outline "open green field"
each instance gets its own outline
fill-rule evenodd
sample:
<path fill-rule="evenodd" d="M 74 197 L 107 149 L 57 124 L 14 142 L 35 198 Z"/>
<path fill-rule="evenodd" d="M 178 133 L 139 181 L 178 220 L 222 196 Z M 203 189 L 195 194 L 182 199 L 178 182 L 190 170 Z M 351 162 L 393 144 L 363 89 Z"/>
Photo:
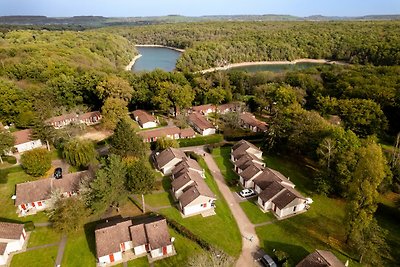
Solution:
<path fill-rule="evenodd" d="M 30 251 L 14 255 L 11 262 L 11 267 L 19 267 L 24 266 L 35 267 L 54 266 L 55 264 L 56 259 L 58 250 L 58 246 L 53 246 L 49 247 Z"/>
<path fill-rule="evenodd" d="M 127 263 L 128 267 L 148 267 L 150 266 L 148 260 L 147 256 L 145 256 L 134 260 L 132 260 Z"/>
<path fill-rule="evenodd" d="M 222 249 L 227 253 L 236 258 L 240 253 L 242 245 L 241 242 L 241 236 L 237 224 L 217 186 L 212 176 L 203 159 L 199 159 L 200 166 L 205 169 L 206 177 L 206 182 L 210 188 L 217 196 L 216 207 L 216 215 L 204 218 L 200 215 L 187 218 L 183 218 L 178 210 L 172 207 L 170 208 L 159 210 L 163 215 L 176 221 L 188 228 L 192 232 L 211 244 Z"/>
<path fill-rule="evenodd" d="M 61 266 L 73 267 L 76 266 L 96 266 L 95 245 L 94 235 L 95 225 L 91 223 L 85 226 L 85 231 L 81 231 L 68 235 L 68 237 Z"/>
<path fill-rule="evenodd" d="M 53 228 L 47 227 L 36 227 L 30 234 L 30 236 L 28 242 L 28 248 L 47 244 L 51 244 L 59 242 L 61 238 L 61 234 L 56 232 Z"/>
<path fill-rule="evenodd" d="M 261 210 L 255 201 L 256 201 L 256 199 L 254 200 L 250 200 L 242 202 L 239 204 L 245 213 L 246 215 L 253 224 L 258 224 L 272 221 L 276 220 L 276 217 L 270 212 L 265 213 L 261 211 Z"/>
<path fill-rule="evenodd" d="M 159 207 L 168 206 L 172 206 L 173 204 L 171 193 L 167 192 L 162 192 L 160 193 L 155 193 L 149 194 L 144 196 L 146 205 L 148 205 L 155 208 Z"/>
<path fill-rule="evenodd" d="M 16 184 L 34 180 L 39 179 L 31 176 L 25 173 L 20 166 L 17 166 L 5 169 L 0 169 L 0 201 L 1 205 L 0 212 L 0 219 L 3 218 L 3 219 L 12 220 L 23 222 L 33 221 L 34 222 L 45 222 L 48 220 L 46 215 L 42 212 L 39 212 L 38 214 L 25 217 L 18 217 L 16 212 L 17 208 L 14 204 L 14 202 L 11 198 L 15 193 L 15 188 Z"/>
<path fill-rule="evenodd" d="M 239 178 L 235 171 L 233 169 L 234 166 L 230 160 L 231 147 L 230 146 L 227 146 L 223 147 L 218 147 L 213 149 L 212 151 L 212 155 L 217 165 L 225 179 L 228 185 L 234 184 Z M 231 189 L 235 191 L 239 190 L 240 187 L 231 187 Z"/>

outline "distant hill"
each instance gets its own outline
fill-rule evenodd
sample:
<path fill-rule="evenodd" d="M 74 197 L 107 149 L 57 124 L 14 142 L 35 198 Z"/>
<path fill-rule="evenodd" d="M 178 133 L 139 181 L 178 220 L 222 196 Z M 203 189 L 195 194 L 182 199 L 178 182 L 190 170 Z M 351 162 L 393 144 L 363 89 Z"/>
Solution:
<path fill-rule="evenodd" d="M 78 25 L 84 27 L 97 27 L 121 25 L 137 25 L 158 24 L 167 23 L 190 22 L 223 21 L 309 21 L 364 20 L 400 20 L 400 15 L 372 15 L 357 17 L 324 16 L 320 15 L 316 15 L 305 17 L 299 17 L 287 15 L 264 14 L 266 15 L 218 15 L 208 16 L 190 17 L 177 15 L 142 17 L 113 17 L 91 16 L 59 17 L 33 16 L 0 16 L 0 25 L 35 25 L 39 26 L 50 25 L 55 25 L 74 26 Z"/>

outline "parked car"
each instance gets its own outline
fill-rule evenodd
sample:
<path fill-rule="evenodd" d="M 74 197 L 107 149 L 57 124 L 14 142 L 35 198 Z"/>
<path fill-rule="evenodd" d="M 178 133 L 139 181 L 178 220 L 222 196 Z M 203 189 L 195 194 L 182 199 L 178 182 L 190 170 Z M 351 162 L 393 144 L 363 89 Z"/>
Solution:
<path fill-rule="evenodd" d="M 238 193 L 240 194 L 239 195 L 244 198 L 251 196 L 255 194 L 255 191 L 252 189 L 244 189 Z"/>
<path fill-rule="evenodd" d="M 274 261 L 269 255 L 265 254 L 260 258 L 260 261 L 263 266 L 270 267 L 277 267 L 277 265 Z"/>
<path fill-rule="evenodd" d="M 62 168 L 59 167 L 54 170 L 54 175 L 53 175 L 55 179 L 61 179 L 62 177 Z"/>

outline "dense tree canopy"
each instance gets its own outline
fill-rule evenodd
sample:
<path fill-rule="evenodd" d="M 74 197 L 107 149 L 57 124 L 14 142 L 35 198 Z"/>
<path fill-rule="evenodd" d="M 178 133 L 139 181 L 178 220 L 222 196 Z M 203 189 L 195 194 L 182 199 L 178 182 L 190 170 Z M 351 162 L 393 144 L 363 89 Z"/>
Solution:
<path fill-rule="evenodd" d="M 51 167 L 51 154 L 45 149 L 41 148 L 37 148 L 29 151 L 26 151 L 21 157 L 21 164 L 26 173 L 27 173 L 35 177 L 44 175 Z"/>

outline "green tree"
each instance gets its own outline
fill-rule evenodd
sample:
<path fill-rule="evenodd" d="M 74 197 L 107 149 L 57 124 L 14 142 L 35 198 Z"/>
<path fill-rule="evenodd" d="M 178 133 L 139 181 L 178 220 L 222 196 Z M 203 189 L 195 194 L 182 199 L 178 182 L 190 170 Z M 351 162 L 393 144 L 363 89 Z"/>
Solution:
<path fill-rule="evenodd" d="M 362 137 L 365 137 L 374 134 L 379 134 L 383 132 L 387 127 L 387 120 L 385 115 L 381 109 L 380 105 L 371 100 L 357 99 L 348 99 L 344 100 L 339 100 L 338 104 L 340 111 L 339 116 L 342 118 L 346 128 L 350 129 Z"/>
<path fill-rule="evenodd" d="M 389 257 L 389 247 L 385 239 L 387 235 L 387 231 L 380 227 L 375 218 L 371 222 L 358 233 L 352 237 L 351 246 L 356 250 L 360 257 L 359 262 L 364 265 L 364 260 L 371 266 L 382 266 L 384 256 L 385 257 Z"/>
<path fill-rule="evenodd" d="M 90 205 L 93 211 L 100 213 L 105 211 L 109 206 L 117 204 L 126 197 L 127 193 L 126 186 L 126 178 L 127 172 L 126 165 L 119 156 L 115 155 L 110 155 L 103 163 L 101 168 L 96 172 L 96 179 L 90 183 Z"/>
<path fill-rule="evenodd" d="M 158 138 L 156 142 L 156 149 L 157 151 L 161 151 L 165 149 L 170 147 L 174 148 L 178 148 L 179 146 L 178 142 L 174 139 L 163 137 L 159 138 Z"/>
<path fill-rule="evenodd" d="M 14 138 L 12 134 L 3 130 L 0 129 L 0 159 L 1 165 L 3 162 L 2 158 L 1 156 L 5 153 L 9 151 L 13 148 L 15 139 Z"/>
<path fill-rule="evenodd" d="M 158 104 L 160 108 L 166 112 L 168 112 L 171 106 L 174 110 L 175 117 L 178 113 L 178 109 L 187 108 L 191 106 L 192 102 L 194 99 L 194 92 L 189 85 L 184 85 L 184 86 L 170 82 L 163 82 L 159 84 L 159 88 L 156 95 L 153 97 L 153 101 Z"/>
<path fill-rule="evenodd" d="M 43 120 L 38 120 L 34 123 L 34 127 L 32 129 L 32 133 L 33 137 L 42 140 L 46 142 L 46 146 L 48 150 L 49 152 L 50 150 L 50 144 L 54 144 L 56 137 L 56 132 L 54 128 L 50 125 L 46 124 Z"/>
<path fill-rule="evenodd" d="M 377 190 L 386 175 L 385 170 L 386 160 L 380 147 L 380 146 L 373 142 L 368 141 L 366 145 L 360 148 L 356 152 L 356 161 L 353 172 L 353 179 L 349 187 L 349 193 L 348 195 L 350 200 L 346 218 L 345 220 L 346 226 L 347 242 L 361 252 L 361 259 L 366 250 L 361 247 L 367 244 L 358 244 L 376 227 L 373 227 L 374 214 L 377 208 L 377 202 L 379 195 Z M 372 243 L 368 245 L 369 247 Z"/>
<path fill-rule="evenodd" d="M 110 97 L 111 98 L 107 98 L 102 108 L 103 122 L 104 127 L 108 129 L 114 129 L 115 126 L 120 119 L 128 116 L 127 113 L 128 113 L 127 102 L 123 100 L 118 98 L 114 98 Z"/>
<path fill-rule="evenodd" d="M 99 83 L 96 88 L 99 98 L 103 100 L 104 101 L 110 97 L 119 99 L 123 100 L 128 103 L 132 97 L 133 89 L 125 79 L 112 75 L 110 76 L 109 76 L 104 80 Z"/>
<path fill-rule="evenodd" d="M 81 167 L 87 167 L 91 163 L 93 163 L 97 155 L 93 142 L 89 140 L 83 140 L 75 138 L 67 142 L 63 147 L 63 156 L 67 161 L 69 163 L 74 166 Z"/>
<path fill-rule="evenodd" d="M 147 159 L 143 159 L 136 160 L 128 164 L 127 173 L 127 186 L 129 190 L 133 193 L 138 194 L 145 194 L 149 193 L 154 189 L 155 179 L 155 174 Z"/>
<path fill-rule="evenodd" d="M 37 148 L 23 153 L 21 157 L 21 164 L 26 173 L 36 177 L 39 176 L 43 176 L 51 167 L 51 154 L 45 149 L 41 148 Z"/>
<path fill-rule="evenodd" d="M 131 156 L 136 157 L 145 157 L 147 150 L 147 146 L 139 135 L 138 136 L 130 123 L 129 123 L 128 119 L 123 119 L 118 122 L 113 134 L 110 138 L 110 146 L 111 144 L 110 152 L 125 157 Z"/>
<path fill-rule="evenodd" d="M 88 215 L 88 212 L 83 201 L 80 197 L 70 197 L 68 198 L 61 198 L 56 201 L 54 205 L 50 211 L 48 211 L 49 220 L 52 224 L 52 226 L 56 231 L 64 233 L 68 233 L 80 230 Z"/>

